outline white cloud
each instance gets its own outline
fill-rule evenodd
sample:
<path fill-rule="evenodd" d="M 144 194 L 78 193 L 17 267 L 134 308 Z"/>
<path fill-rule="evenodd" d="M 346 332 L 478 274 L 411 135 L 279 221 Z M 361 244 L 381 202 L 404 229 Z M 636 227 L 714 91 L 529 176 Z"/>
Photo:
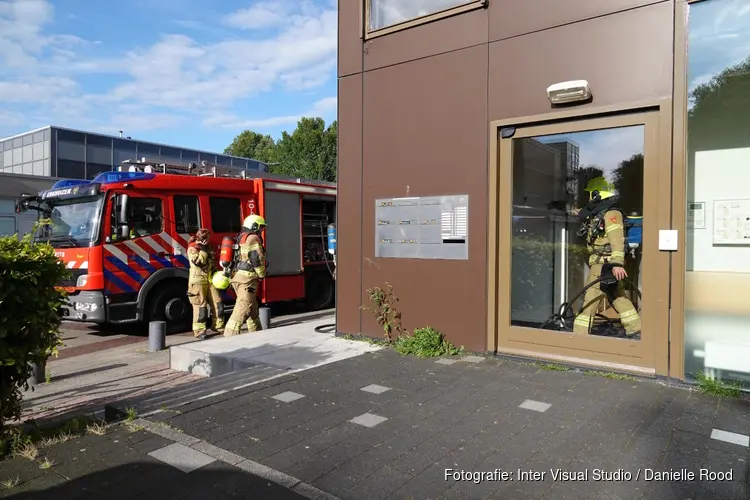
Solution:
<path fill-rule="evenodd" d="M 221 113 L 213 115 L 204 120 L 204 124 L 208 126 L 216 126 L 224 128 L 238 129 L 247 129 L 271 127 L 296 124 L 303 116 L 312 117 L 319 117 L 328 118 L 336 115 L 337 105 L 337 97 L 328 97 L 318 100 L 307 112 L 297 115 L 292 115 L 278 116 L 246 120 L 242 120 L 235 115 L 228 113 Z"/>
<path fill-rule="evenodd" d="M 225 37 L 208 44 L 188 35 L 190 19 L 172 22 L 178 32 L 167 33 L 151 46 L 138 46 L 139 37 L 132 37 L 134 46 L 124 53 L 105 58 L 88 56 L 98 43 L 70 35 L 49 33 L 49 26 L 56 16 L 53 6 L 46 0 L 0 0 L 0 105 L 16 104 L 35 109 L 27 114 L 43 115 L 49 123 L 82 127 L 85 122 L 98 129 L 116 123 L 132 132 L 175 125 L 181 119 L 213 123 L 252 123 L 233 112 L 249 100 L 271 91 L 308 91 L 322 86 L 335 74 L 337 43 L 337 15 L 335 2 L 327 1 L 318 5 L 309 0 L 262 0 L 222 18 L 228 26 L 242 29 L 275 28 L 246 38 L 233 37 L 231 29 L 225 29 Z M 86 92 L 85 79 L 94 76 L 112 78 L 112 86 L 102 92 Z M 293 123 L 295 116 L 259 120 L 257 127 Z M 128 105 L 138 105 L 142 115 L 130 118 L 118 115 Z M 0 122 L 0 136 L 10 127 Z"/>

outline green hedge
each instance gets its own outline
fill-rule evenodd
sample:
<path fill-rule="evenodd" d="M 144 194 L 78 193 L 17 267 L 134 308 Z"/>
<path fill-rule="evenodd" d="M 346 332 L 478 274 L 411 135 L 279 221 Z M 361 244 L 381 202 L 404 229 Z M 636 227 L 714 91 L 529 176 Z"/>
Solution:
<path fill-rule="evenodd" d="M 55 285 L 70 277 L 70 273 L 56 256 L 52 247 L 45 243 L 34 243 L 30 234 L 20 240 L 14 236 L 0 237 L 0 429 L 6 421 L 20 419 L 22 391 L 29 388 L 27 380 L 30 376 L 32 364 L 46 361 L 50 356 L 57 354 L 57 347 L 62 344 L 59 332 L 61 321 L 60 309 L 65 301 L 65 291 L 55 289 Z"/>

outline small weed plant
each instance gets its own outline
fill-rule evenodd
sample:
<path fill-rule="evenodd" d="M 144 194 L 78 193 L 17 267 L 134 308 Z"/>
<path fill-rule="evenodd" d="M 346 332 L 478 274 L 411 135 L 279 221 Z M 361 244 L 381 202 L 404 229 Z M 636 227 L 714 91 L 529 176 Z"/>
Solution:
<path fill-rule="evenodd" d="M 459 354 L 463 351 L 463 347 L 456 347 L 444 338 L 442 333 L 431 327 L 415 328 L 413 335 L 404 335 L 398 338 L 395 343 L 395 348 L 401 355 L 414 355 L 425 358 L 428 357 L 451 356 Z"/>
<path fill-rule="evenodd" d="M 374 317 L 377 322 L 383 329 L 385 341 L 391 344 L 394 340 L 394 336 L 398 339 L 403 334 L 407 333 L 402 324 L 401 319 L 401 313 L 397 310 L 396 305 L 400 299 L 393 293 L 393 288 L 389 283 L 385 283 L 385 289 L 378 287 L 374 287 L 366 290 L 372 306 L 361 306 L 361 309 L 370 312 Z"/>
<path fill-rule="evenodd" d="M 711 378 L 701 371 L 700 371 L 694 375 L 698 383 L 698 390 L 703 393 L 725 398 L 737 399 L 740 397 L 742 388 L 743 387 L 741 382 L 735 382 L 727 383 Z"/>

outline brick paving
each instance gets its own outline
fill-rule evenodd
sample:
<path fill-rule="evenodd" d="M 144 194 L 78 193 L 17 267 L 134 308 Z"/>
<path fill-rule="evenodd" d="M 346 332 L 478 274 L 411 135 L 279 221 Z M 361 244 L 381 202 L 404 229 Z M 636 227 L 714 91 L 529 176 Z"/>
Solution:
<path fill-rule="evenodd" d="M 385 349 L 185 404 L 176 405 L 146 418 L 150 429 L 163 437 L 154 447 L 168 463 L 163 482 L 186 474 L 195 489 L 211 483 L 216 466 L 230 474 L 257 470 L 261 479 L 315 492 L 311 486 L 345 500 L 553 499 L 632 500 L 647 499 L 748 500 L 750 402 L 718 398 L 650 381 L 618 380 L 571 371 L 545 370 L 536 365 L 492 358 L 473 359 L 449 364 L 399 355 Z M 198 467 L 205 459 L 194 451 L 225 459 Z M 701 479 L 701 469 L 730 477 Z M 135 498 L 123 489 L 118 498 Z M 296 493 L 286 489 L 273 499 Z M 164 462 L 149 456 L 153 467 Z"/>
<path fill-rule="evenodd" d="M 18 456 L 0 463 L 0 498 L 19 500 L 54 500 L 125 499 L 204 500 L 247 499 L 250 491 L 255 500 L 303 500 L 302 496 L 288 489 L 241 469 L 241 464 L 233 465 L 203 454 L 202 467 L 187 472 L 157 458 L 175 444 L 169 440 L 133 426 L 119 425 L 102 435 L 89 434 L 41 450 L 34 460 Z"/>

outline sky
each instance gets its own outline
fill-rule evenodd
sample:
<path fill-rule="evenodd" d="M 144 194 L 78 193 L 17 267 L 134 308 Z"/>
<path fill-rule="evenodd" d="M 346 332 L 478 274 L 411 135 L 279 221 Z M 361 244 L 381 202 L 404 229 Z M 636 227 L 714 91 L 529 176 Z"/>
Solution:
<path fill-rule="evenodd" d="M 291 132 L 301 116 L 320 116 L 328 123 L 336 119 L 337 0 L 221 0 L 129 0 L 125 2 L 103 2 L 99 0 L 0 0 L 0 138 L 48 125 L 54 125 L 116 135 L 121 131 L 132 138 L 213 151 L 222 151 L 241 130 L 248 129 L 278 137 L 284 129 Z"/>

